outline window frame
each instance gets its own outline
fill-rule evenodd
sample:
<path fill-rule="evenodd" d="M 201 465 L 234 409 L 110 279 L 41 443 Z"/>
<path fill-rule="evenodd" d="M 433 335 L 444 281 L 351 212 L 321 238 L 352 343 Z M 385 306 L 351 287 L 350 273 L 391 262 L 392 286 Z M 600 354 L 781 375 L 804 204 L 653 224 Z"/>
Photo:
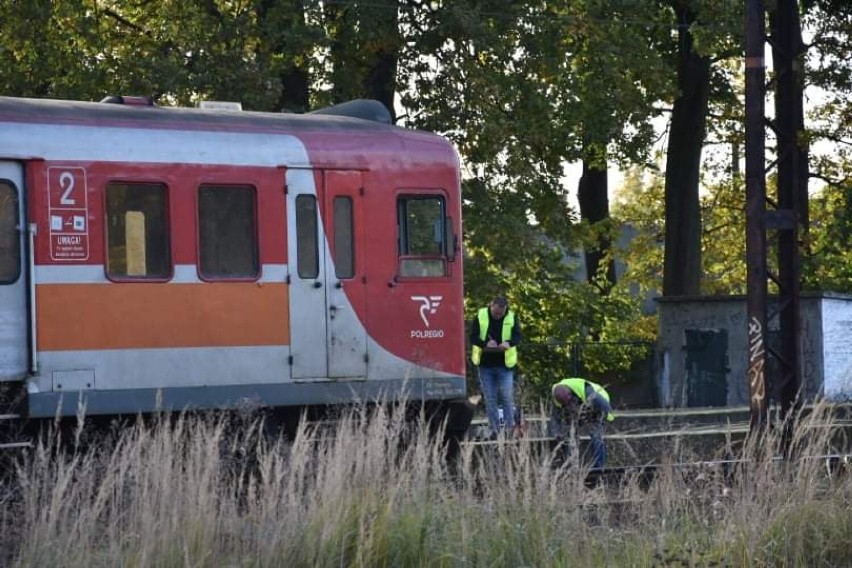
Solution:
<path fill-rule="evenodd" d="M 206 282 L 255 282 L 262 278 L 263 266 L 261 256 L 261 240 L 259 206 L 260 192 L 255 184 L 247 183 L 219 183 L 202 182 L 197 185 L 195 193 L 195 211 L 196 225 L 195 229 L 196 253 L 196 270 L 199 280 Z M 237 276 L 215 275 L 205 274 L 202 269 L 201 217 L 201 191 L 206 188 L 217 188 L 227 190 L 251 190 L 253 197 L 252 212 L 254 224 L 252 233 L 256 265 L 255 274 Z"/>
<path fill-rule="evenodd" d="M 106 278 L 110 281 L 118 283 L 159 283 L 168 282 L 174 279 L 175 274 L 174 243 L 172 226 L 171 195 L 171 187 L 166 181 L 159 179 L 121 179 L 108 179 L 103 187 L 102 206 L 103 236 L 104 250 L 103 267 Z M 115 275 L 110 272 L 109 263 L 109 211 L 108 200 L 109 188 L 114 185 L 135 186 L 159 186 L 163 188 L 163 224 L 166 230 L 166 245 L 165 250 L 168 254 L 167 265 L 168 269 L 164 275 L 158 276 L 147 276 Z"/>
<path fill-rule="evenodd" d="M 333 230 L 334 266 L 334 276 L 339 280 L 349 280 L 354 279 L 357 275 L 357 265 L 358 259 L 356 253 L 357 249 L 355 219 L 355 202 L 351 195 L 335 195 L 332 199 L 332 209 L 331 213 L 333 220 L 332 226 Z M 347 246 L 349 255 L 347 267 L 351 272 L 342 275 L 339 271 L 341 266 L 340 252 L 338 240 L 341 236 L 339 229 L 337 204 L 342 202 L 348 203 L 348 229 L 347 240 L 344 244 Z"/>
<path fill-rule="evenodd" d="M 396 266 L 397 278 L 404 281 L 417 280 L 425 280 L 430 281 L 451 279 L 450 258 L 447 251 L 453 244 L 447 242 L 447 224 L 451 221 L 447 214 L 448 206 L 448 195 L 442 190 L 417 190 L 408 188 L 398 191 L 395 202 L 397 239 L 396 248 Z M 407 203 L 413 201 L 424 200 L 437 199 L 440 204 L 441 236 L 441 252 L 427 255 L 403 253 L 404 237 L 408 239 L 408 223 L 402 224 L 403 213 L 408 211 Z M 404 274 L 402 268 L 405 261 L 440 261 L 442 266 L 442 275 Z M 403 212 L 403 203 L 407 205 Z M 410 249 L 410 244 L 406 248 Z"/>
<path fill-rule="evenodd" d="M 317 196 L 309 193 L 302 193 L 296 195 L 294 199 L 294 220 L 296 263 L 296 277 L 302 280 L 316 280 L 322 277 L 321 272 L 322 263 L 321 258 L 320 243 L 322 238 L 320 231 L 321 226 L 319 220 L 319 200 Z M 301 272 L 301 262 L 302 258 L 300 248 L 299 201 L 306 198 L 312 200 L 313 206 L 313 251 L 315 263 L 316 274 L 312 276 L 303 276 Z"/>
<path fill-rule="evenodd" d="M 16 271 L 14 277 L 8 279 L 0 278 L 0 285 L 11 285 L 17 283 L 20 279 L 22 274 L 23 260 L 23 251 L 21 235 L 23 229 L 20 194 L 20 190 L 15 183 L 8 179 L 0 178 L 0 186 L 10 188 L 15 218 L 17 221 L 14 231 L 17 254 L 17 262 Z"/>

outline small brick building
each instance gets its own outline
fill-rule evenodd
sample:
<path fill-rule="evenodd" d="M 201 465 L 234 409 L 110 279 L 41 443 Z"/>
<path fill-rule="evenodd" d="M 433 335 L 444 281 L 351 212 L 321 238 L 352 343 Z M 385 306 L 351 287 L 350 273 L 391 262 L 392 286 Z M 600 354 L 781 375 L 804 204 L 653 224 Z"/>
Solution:
<path fill-rule="evenodd" d="M 748 354 L 746 296 L 706 296 L 706 297 L 659 298 L 658 377 L 659 399 L 663 406 L 729 406 L 748 405 L 749 395 L 746 377 Z M 852 400 L 852 296 L 829 293 L 811 294 L 803 293 L 800 298 L 802 366 L 802 391 L 806 401 L 822 396 L 832 400 Z M 769 346 L 778 345 L 778 321 L 770 321 L 766 335 Z M 772 376 L 771 365 L 766 376 Z M 767 390 L 771 393 L 771 385 L 767 384 Z"/>

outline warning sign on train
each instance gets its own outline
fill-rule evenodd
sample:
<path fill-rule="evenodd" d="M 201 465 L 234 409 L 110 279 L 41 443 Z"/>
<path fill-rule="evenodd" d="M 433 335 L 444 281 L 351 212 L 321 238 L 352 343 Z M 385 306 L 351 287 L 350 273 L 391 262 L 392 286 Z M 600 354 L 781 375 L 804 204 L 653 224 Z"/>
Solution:
<path fill-rule="evenodd" d="M 48 186 L 49 222 L 51 249 L 51 259 L 63 261 L 78 261 L 88 259 L 89 251 L 87 189 L 85 169 L 77 167 L 48 167 Z"/>

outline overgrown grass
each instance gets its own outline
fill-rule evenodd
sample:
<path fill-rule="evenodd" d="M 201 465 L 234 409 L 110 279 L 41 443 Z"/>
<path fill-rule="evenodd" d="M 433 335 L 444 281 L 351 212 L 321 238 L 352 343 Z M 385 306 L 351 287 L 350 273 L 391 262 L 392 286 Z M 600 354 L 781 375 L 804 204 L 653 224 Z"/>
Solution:
<path fill-rule="evenodd" d="M 212 566 L 389 566 L 839 566 L 852 564 L 852 473 L 827 475 L 822 461 L 808 458 L 828 452 L 833 428 L 806 427 L 825 420 L 825 413 L 817 410 L 804 419 L 793 442 L 795 458 L 781 464 L 772 459 L 780 441 L 771 432 L 762 441 L 750 440 L 742 454 L 750 459 L 733 473 L 711 468 L 699 474 L 665 467 L 648 486 L 628 477 L 619 487 L 585 487 L 585 470 L 577 464 L 559 466 L 527 445 L 506 443 L 482 455 L 465 446 L 455 462 L 447 463 L 442 445 L 395 407 L 358 408 L 343 416 L 332 434 L 303 425 L 292 443 L 264 440 L 258 423 L 184 417 L 132 425 L 110 442 L 75 450 L 44 441 L 17 470 L 14 483 L 0 494 L 0 562 L 14 566 Z"/>

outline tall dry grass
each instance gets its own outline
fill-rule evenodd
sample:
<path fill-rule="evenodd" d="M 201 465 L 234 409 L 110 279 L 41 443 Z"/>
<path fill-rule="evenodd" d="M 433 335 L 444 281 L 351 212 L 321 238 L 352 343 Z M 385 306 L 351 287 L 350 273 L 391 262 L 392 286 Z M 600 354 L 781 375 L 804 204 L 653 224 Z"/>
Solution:
<path fill-rule="evenodd" d="M 584 468 L 579 463 L 557 465 L 550 456 L 526 444 L 503 443 L 482 454 L 467 445 L 455 461 L 448 464 L 438 439 L 406 419 L 400 407 L 356 408 L 343 415 L 333 431 L 303 425 L 292 443 L 264 439 L 258 422 L 184 417 L 134 425 L 109 442 L 76 449 L 44 441 L 17 470 L 14 483 L 0 495 L 0 561 L 12 566 L 195 566 L 337 566 L 840 566 L 852 564 L 852 475 L 826 471 L 824 461 L 811 458 L 830 452 L 837 428 L 823 426 L 827 411 L 818 409 L 803 418 L 792 444 L 794 458 L 780 463 L 775 458 L 781 439 L 771 432 L 740 450 L 749 459 L 732 469 L 663 467 L 650 484 L 627 476 L 620 485 L 586 488 Z"/>

